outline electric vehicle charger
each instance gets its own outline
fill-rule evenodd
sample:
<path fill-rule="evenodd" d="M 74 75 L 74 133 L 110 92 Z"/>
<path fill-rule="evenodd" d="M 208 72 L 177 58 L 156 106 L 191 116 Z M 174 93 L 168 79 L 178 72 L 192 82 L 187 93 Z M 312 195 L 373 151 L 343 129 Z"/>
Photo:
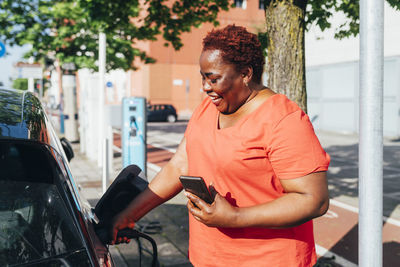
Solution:
<path fill-rule="evenodd" d="M 130 165 L 122 170 L 100 199 L 94 208 L 94 212 L 98 220 L 98 222 L 95 228 L 96 233 L 101 241 L 106 245 L 111 243 L 112 239 L 110 231 L 111 229 L 112 219 L 120 212 L 127 207 L 128 204 L 138 195 L 147 188 L 148 184 L 146 177 L 140 168 L 135 165 Z M 142 249 L 138 238 L 143 238 L 147 240 L 152 244 L 153 254 L 152 266 L 155 267 L 159 266 L 157 256 L 157 246 L 155 242 L 151 237 L 144 233 L 135 229 L 126 228 L 121 230 L 117 234 L 118 237 L 126 237 L 129 239 L 134 239 L 138 240 L 139 248 Z M 141 251 L 138 252 L 141 258 Z"/>

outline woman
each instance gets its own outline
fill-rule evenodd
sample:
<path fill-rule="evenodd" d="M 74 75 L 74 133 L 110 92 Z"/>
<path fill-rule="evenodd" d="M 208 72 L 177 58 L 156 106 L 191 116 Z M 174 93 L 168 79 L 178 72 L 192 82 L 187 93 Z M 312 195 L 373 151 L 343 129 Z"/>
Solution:
<path fill-rule="evenodd" d="M 295 103 L 263 86 L 261 82 L 264 60 L 260 44 L 255 35 L 238 26 L 230 25 L 222 29 L 210 32 L 203 41 L 203 49 L 200 58 L 200 72 L 203 82 L 203 90 L 209 95 L 194 112 L 188 124 L 185 135 L 174 156 L 149 185 L 148 189 L 133 201 L 114 221 L 113 236 L 115 240 L 117 230 L 130 227 L 151 209 L 171 198 L 183 189 L 179 181 L 179 175 L 202 176 L 216 196 L 211 206 L 194 195 L 187 192 L 189 216 L 189 260 L 196 266 L 313 266 L 316 260 L 311 219 L 323 215 L 328 208 L 329 202 L 326 175 L 330 158 L 321 147 L 308 117 Z"/>

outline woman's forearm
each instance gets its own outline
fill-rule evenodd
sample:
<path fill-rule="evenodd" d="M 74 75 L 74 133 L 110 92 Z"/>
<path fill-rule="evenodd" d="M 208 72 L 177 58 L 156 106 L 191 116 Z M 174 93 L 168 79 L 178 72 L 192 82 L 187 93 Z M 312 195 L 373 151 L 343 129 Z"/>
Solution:
<path fill-rule="evenodd" d="M 167 164 L 160 172 L 151 182 L 148 187 L 133 200 L 123 212 L 124 216 L 128 217 L 135 222 L 137 221 L 154 208 L 165 202 L 179 193 L 182 189 L 177 182 L 176 175 L 180 175 L 171 169 Z"/>
<path fill-rule="evenodd" d="M 133 200 L 123 212 L 123 216 L 128 216 L 132 221 L 136 222 L 148 212 L 159 205 L 170 199 L 179 193 L 183 189 L 178 177 L 181 175 L 187 174 L 187 167 L 186 144 L 185 138 L 184 137 L 176 152 L 169 162 L 166 164 L 150 183 L 147 189 L 140 194 L 137 198 Z"/>
<path fill-rule="evenodd" d="M 256 206 L 241 208 L 237 208 L 234 217 L 234 223 L 233 227 L 257 227 L 280 228 L 284 228 L 296 226 L 314 218 L 321 216 L 326 212 L 329 204 L 329 199 L 323 201 L 316 199 L 312 195 L 308 195 L 296 193 L 290 193 L 268 203 L 262 204 Z"/>
<path fill-rule="evenodd" d="M 286 180 L 281 180 L 281 183 L 287 193 L 281 197 L 267 203 L 251 207 L 237 209 L 236 219 L 239 227 L 276 227 L 280 228 L 296 226 L 316 217 L 322 216 L 327 210 L 329 206 L 329 196 L 325 171 L 307 175 L 296 179 Z"/>

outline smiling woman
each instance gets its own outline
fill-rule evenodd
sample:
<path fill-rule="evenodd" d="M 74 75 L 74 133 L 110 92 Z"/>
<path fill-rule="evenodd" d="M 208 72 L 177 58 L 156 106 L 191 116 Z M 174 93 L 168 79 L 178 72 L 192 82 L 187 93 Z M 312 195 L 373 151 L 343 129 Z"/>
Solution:
<path fill-rule="evenodd" d="M 247 104 L 260 93 L 259 99 L 263 95 L 267 97 L 274 94 L 270 89 L 265 88 L 261 82 L 262 71 L 265 60 L 261 50 L 261 46 L 256 36 L 248 32 L 245 28 L 229 25 L 222 31 L 212 31 L 203 39 L 203 51 L 200 57 L 200 72 L 202 76 L 203 85 L 203 89 L 207 94 L 220 113 L 218 123 L 219 127 L 225 127 L 232 126 L 236 120 L 255 109 L 261 102 L 255 103 L 251 105 Z"/>
<path fill-rule="evenodd" d="M 312 219 L 326 213 L 329 200 L 325 173 L 330 161 L 329 156 L 321 147 L 308 117 L 294 102 L 262 85 L 261 77 L 264 61 L 260 44 L 255 34 L 250 33 L 243 27 L 230 25 L 222 29 L 210 31 L 203 41 L 203 49 L 199 61 L 203 87 L 208 96 L 197 108 L 190 119 L 183 139 L 174 156 L 151 182 L 148 189 L 133 201 L 115 218 L 113 232 L 115 237 L 117 230 L 133 224 L 151 209 L 174 196 L 183 189 L 178 176 L 201 176 L 210 187 L 214 200 L 211 204 L 187 191 L 189 216 L 189 258 L 194 266 L 284 266 L 299 267 L 312 266 L 316 261 Z"/>

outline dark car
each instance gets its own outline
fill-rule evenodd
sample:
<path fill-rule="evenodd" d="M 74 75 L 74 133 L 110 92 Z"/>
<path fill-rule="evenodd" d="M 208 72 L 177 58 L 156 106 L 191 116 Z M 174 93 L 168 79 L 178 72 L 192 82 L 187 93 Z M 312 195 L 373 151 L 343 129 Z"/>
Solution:
<path fill-rule="evenodd" d="M 156 104 L 152 105 L 148 105 L 147 108 L 147 120 L 150 121 L 160 121 L 175 122 L 177 119 L 177 114 L 176 110 L 173 105 L 165 104 Z"/>
<path fill-rule="evenodd" d="M 21 91 L 0 89 L 0 266 L 115 266 L 107 247 L 100 241 L 94 231 L 95 221 L 92 209 L 88 202 L 80 196 L 70 171 L 67 156 L 71 159 L 72 153 L 71 147 L 65 151 L 38 99 L 32 93 Z M 64 141 L 64 147 L 68 148 L 68 144 Z"/>

